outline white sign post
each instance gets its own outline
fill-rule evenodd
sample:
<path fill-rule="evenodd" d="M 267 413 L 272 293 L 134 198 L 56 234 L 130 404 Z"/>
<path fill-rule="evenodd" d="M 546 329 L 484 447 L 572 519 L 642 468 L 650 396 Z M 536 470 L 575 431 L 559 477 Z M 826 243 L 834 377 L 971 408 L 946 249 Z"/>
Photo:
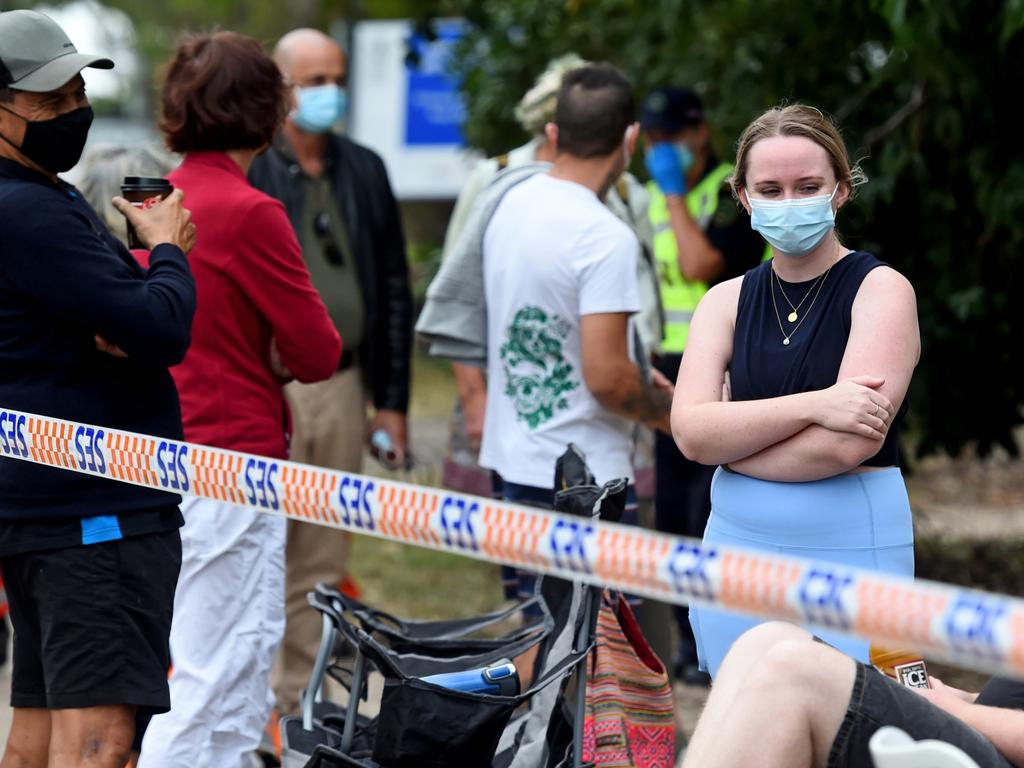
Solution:
<path fill-rule="evenodd" d="M 416 35 L 411 22 L 399 21 L 362 21 L 354 26 L 350 82 L 352 108 L 348 131 L 354 140 L 372 148 L 381 155 L 387 167 L 395 194 L 400 200 L 442 200 L 456 197 L 480 155 L 465 148 L 461 129 L 465 113 L 455 80 L 447 71 L 447 61 L 451 46 L 461 33 L 462 25 L 458 20 L 435 21 L 436 41 L 428 41 Z M 406 63 L 410 50 L 416 51 L 419 60 L 416 64 Z"/>

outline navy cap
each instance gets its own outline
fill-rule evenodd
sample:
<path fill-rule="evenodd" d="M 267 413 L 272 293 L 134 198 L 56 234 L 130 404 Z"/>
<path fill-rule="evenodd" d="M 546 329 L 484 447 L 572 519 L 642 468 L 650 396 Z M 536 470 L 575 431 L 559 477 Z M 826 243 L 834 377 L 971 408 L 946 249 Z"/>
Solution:
<path fill-rule="evenodd" d="M 705 120 L 703 106 L 698 96 L 689 89 L 672 86 L 666 86 L 651 91 L 644 99 L 641 107 L 640 124 L 644 130 L 659 130 L 670 134 L 677 133 L 688 127 L 699 124 Z"/>

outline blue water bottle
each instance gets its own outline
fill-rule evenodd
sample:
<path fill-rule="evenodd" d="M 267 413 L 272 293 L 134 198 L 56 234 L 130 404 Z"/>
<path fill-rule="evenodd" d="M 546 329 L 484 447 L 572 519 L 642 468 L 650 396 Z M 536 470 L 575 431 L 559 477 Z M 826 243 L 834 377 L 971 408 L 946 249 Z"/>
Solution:
<path fill-rule="evenodd" d="M 505 696 L 516 696 L 520 687 L 517 669 L 510 660 L 501 660 L 491 666 L 456 672 L 433 675 L 421 678 L 426 682 L 436 685 L 470 693 L 482 693 Z"/>

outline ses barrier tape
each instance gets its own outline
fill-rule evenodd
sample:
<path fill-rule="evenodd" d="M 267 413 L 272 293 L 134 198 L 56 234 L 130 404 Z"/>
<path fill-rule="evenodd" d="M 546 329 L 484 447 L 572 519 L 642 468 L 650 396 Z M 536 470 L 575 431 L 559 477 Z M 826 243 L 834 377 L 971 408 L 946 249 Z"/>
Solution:
<path fill-rule="evenodd" d="M 447 491 L 13 411 L 0 408 L 0 455 L 137 485 L 236 504 L 299 520 L 614 588 L 671 603 L 699 602 L 753 615 L 800 623 L 874 640 L 891 647 L 910 647 L 930 658 L 1024 678 L 1024 600 L 930 582 L 903 579 L 839 565 L 721 547 L 634 527 L 577 517 Z"/>

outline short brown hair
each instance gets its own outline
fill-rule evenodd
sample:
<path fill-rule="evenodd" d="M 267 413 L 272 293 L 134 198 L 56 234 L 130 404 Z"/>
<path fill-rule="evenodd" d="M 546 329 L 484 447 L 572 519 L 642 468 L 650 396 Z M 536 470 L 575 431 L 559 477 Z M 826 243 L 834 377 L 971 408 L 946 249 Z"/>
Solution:
<path fill-rule="evenodd" d="M 187 37 L 180 43 L 174 57 L 167 67 L 161 94 L 162 114 L 160 125 L 169 148 L 176 152 L 209 150 L 218 151 L 259 148 L 270 142 L 287 114 L 286 90 L 280 70 L 256 40 L 234 32 L 221 31 Z"/>
<path fill-rule="evenodd" d="M 823 148 L 829 157 L 837 181 L 847 185 L 852 196 L 855 186 L 867 181 L 867 177 L 859 167 L 851 164 L 845 144 L 835 123 L 819 109 L 808 105 L 796 103 L 770 109 L 758 117 L 745 129 L 738 142 L 736 162 L 730 181 L 734 194 L 746 186 L 746 177 L 749 153 L 754 144 L 761 139 L 776 136 L 800 136 L 809 139 Z"/>
<path fill-rule="evenodd" d="M 576 67 L 564 75 L 557 97 L 554 121 L 558 129 L 557 150 L 582 159 L 609 155 L 623 146 L 625 132 L 635 119 L 635 105 L 631 83 L 621 71 L 608 63 L 592 63 Z"/>

